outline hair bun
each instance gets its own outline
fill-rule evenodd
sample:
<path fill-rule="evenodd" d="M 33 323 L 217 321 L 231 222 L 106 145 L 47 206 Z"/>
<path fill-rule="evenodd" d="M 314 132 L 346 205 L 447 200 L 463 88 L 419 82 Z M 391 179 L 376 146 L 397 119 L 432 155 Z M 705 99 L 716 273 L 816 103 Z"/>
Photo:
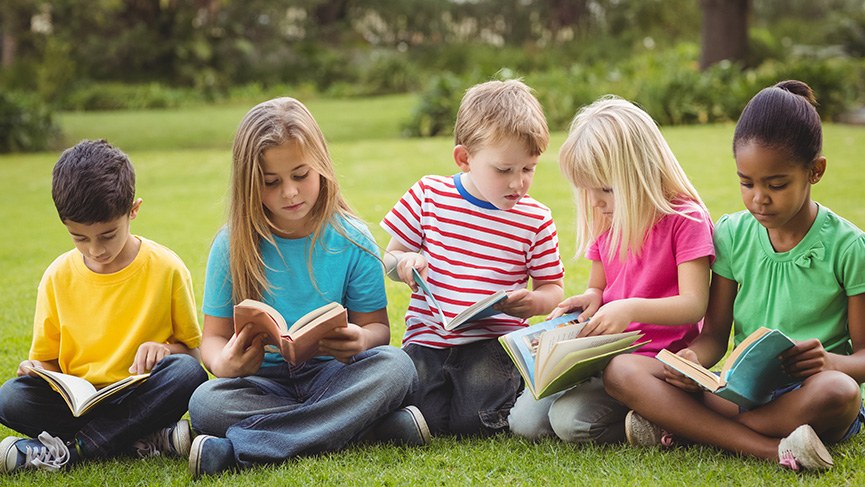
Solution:
<path fill-rule="evenodd" d="M 807 100 L 812 105 L 816 107 L 817 103 L 814 93 L 811 87 L 804 82 L 797 80 L 785 80 L 774 85 L 774 87 L 782 89 L 795 95 L 801 96 Z"/>

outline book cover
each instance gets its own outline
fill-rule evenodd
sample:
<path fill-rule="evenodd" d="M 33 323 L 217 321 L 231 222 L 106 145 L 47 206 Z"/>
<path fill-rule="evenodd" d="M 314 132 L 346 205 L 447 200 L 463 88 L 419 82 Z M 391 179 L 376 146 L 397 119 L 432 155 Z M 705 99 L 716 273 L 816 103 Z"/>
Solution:
<path fill-rule="evenodd" d="M 643 335 L 636 331 L 614 334 L 585 337 L 577 337 L 585 324 L 577 322 L 578 313 L 571 313 L 552 320 L 545 321 L 501 336 L 499 340 L 514 363 L 523 378 L 527 388 L 535 398 L 539 399 L 574 386 L 599 373 L 616 354 L 631 352 L 645 343 L 634 343 Z"/>
<path fill-rule="evenodd" d="M 133 375 L 108 385 L 98 390 L 90 383 L 84 379 L 74 376 L 37 367 L 25 367 L 47 381 L 52 388 L 61 395 L 74 417 L 82 416 L 95 406 L 118 393 L 145 380 L 151 373 Z"/>
<path fill-rule="evenodd" d="M 247 299 L 234 306 L 234 317 L 235 335 L 247 324 L 253 325 L 253 333 L 266 333 L 265 347 L 266 351 L 279 353 L 291 364 L 301 363 L 315 356 L 318 351 L 318 342 L 333 329 L 348 326 L 347 311 L 340 303 L 332 302 L 308 312 L 289 326 L 284 317 L 274 308 L 260 301 Z"/>
<path fill-rule="evenodd" d="M 420 292 L 424 296 L 430 311 L 437 314 L 445 329 L 449 331 L 457 329 L 466 324 L 501 313 L 493 308 L 493 306 L 503 300 L 507 299 L 507 294 L 505 290 L 500 290 L 480 300 L 463 310 L 452 319 L 448 319 L 426 283 L 417 270 L 413 268 L 412 271 L 414 280 L 417 285 Z"/>
<path fill-rule="evenodd" d="M 687 360 L 666 350 L 659 351 L 657 358 L 668 366 L 680 372 L 693 380 L 709 391 L 741 406 L 749 409 L 765 404 L 771 400 L 773 391 L 795 383 L 800 380 L 787 374 L 779 357 L 781 353 L 794 346 L 794 342 L 778 330 L 761 327 L 740 343 L 723 362 L 720 372 L 716 374 L 699 364 Z"/>

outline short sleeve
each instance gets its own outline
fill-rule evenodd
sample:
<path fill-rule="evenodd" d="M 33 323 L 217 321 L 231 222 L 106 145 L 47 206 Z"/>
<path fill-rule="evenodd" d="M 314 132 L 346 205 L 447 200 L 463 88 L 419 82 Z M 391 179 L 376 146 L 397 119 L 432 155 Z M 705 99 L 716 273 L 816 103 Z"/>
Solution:
<path fill-rule="evenodd" d="M 60 339 L 60 329 L 57 316 L 57 312 L 50 275 L 53 264 L 44 274 L 38 287 L 31 348 L 29 354 L 29 359 L 43 361 L 54 360 L 59 357 Z"/>
<path fill-rule="evenodd" d="M 206 269 L 203 308 L 204 314 L 222 318 L 229 318 L 233 316 L 232 282 L 230 277 L 229 256 L 229 246 L 228 229 L 223 229 L 215 238 L 211 246 Z"/>
<path fill-rule="evenodd" d="M 865 292 L 865 235 L 860 235 L 844 250 L 839 263 L 841 285 L 845 290 L 847 296 L 854 296 Z"/>
<path fill-rule="evenodd" d="M 348 280 L 344 305 L 350 310 L 358 312 L 371 312 L 387 307 L 387 299 L 384 284 L 384 276 L 383 265 L 379 258 L 377 245 L 366 227 L 359 223 L 352 222 L 352 227 L 357 230 L 351 235 L 359 246 L 353 249 L 355 255 L 353 259 L 354 263 L 349 271 Z"/>
<path fill-rule="evenodd" d="M 710 264 L 715 259 L 715 251 L 713 241 L 713 224 L 707 212 L 700 209 L 688 213 L 686 217 L 677 215 L 675 235 L 675 253 L 676 265 L 681 265 L 682 263 L 709 256 Z"/>
<path fill-rule="evenodd" d="M 536 233 L 528 261 L 529 275 L 534 280 L 543 280 L 551 281 L 564 278 L 564 270 L 560 255 L 556 227 L 552 218 L 548 218 L 541 226 Z"/>
<path fill-rule="evenodd" d="M 412 251 L 418 251 L 421 247 L 423 240 L 423 232 L 421 222 L 422 204 L 424 200 L 425 186 L 422 179 L 411 187 L 385 216 L 381 223 L 381 227 L 395 240 Z"/>
<path fill-rule="evenodd" d="M 201 330 L 199 326 L 191 276 L 187 268 L 182 263 L 180 268 L 175 271 L 172 289 L 172 306 L 173 338 L 190 348 L 197 348 L 201 343 Z"/>
<path fill-rule="evenodd" d="M 718 221 L 715 226 L 713 241 L 715 249 L 715 260 L 712 266 L 712 271 L 717 274 L 730 280 L 734 280 L 731 260 L 732 256 L 731 221 L 729 215 L 723 215 Z"/>

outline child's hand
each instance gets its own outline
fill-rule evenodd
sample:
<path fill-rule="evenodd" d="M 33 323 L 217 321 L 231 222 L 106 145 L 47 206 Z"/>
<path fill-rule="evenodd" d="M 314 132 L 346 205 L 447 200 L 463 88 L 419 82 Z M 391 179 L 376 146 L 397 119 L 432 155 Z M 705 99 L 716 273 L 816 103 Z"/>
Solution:
<path fill-rule="evenodd" d="M 17 376 L 26 376 L 39 377 L 36 373 L 24 367 L 41 368 L 45 368 L 41 362 L 36 360 L 23 360 L 19 365 L 17 371 Z"/>
<path fill-rule="evenodd" d="M 701 388 L 696 382 L 672 368 L 665 365 L 664 370 L 665 378 L 666 382 L 688 392 L 698 392 Z M 695 352 L 687 348 L 684 348 L 677 353 L 678 356 L 693 362 L 698 362 L 698 358 Z"/>
<path fill-rule="evenodd" d="M 350 322 L 347 327 L 335 328 L 324 338 L 319 343 L 319 352 L 323 355 L 328 355 L 333 357 L 343 363 L 348 363 L 353 356 L 368 349 L 366 341 L 366 335 L 361 327 Z"/>
<path fill-rule="evenodd" d="M 630 306 L 627 299 L 612 301 L 600 307 L 592 316 L 578 335 L 578 337 L 617 333 L 624 331 L 631 322 Z"/>
<path fill-rule="evenodd" d="M 142 374 L 148 372 L 161 360 L 165 357 L 171 354 L 170 348 L 165 343 L 151 342 L 145 342 L 140 345 L 135 356 L 133 363 L 128 370 L 132 374 Z"/>
<path fill-rule="evenodd" d="M 784 364 L 784 368 L 790 376 L 800 378 L 805 378 L 827 369 L 829 361 L 828 353 L 824 348 L 818 339 L 811 339 L 798 342 L 792 348 L 782 353 L 780 357 Z"/>
<path fill-rule="evenodd" d="M 509 315 L 521 318 L 529 318 L 535 315 L 536 306 L 534 296 L 534 292 L 524 288 L 507 292 L 507 298 L 493 306 L 493 308 Z"/>
<path fill-rule="evenodd" d="M 577 310 L 583 310 L 578 317 L 578 321 L 582 322 L 591 318 L 601 305 L 602 301 L 602 296 L 600 292 L 590 290 L 585 293 L 567 298 L 557 305 L 546 319 L 553 319 Z"/>
<path fill-rule="evenodd" d="M 219 360 L 220 366 L 220 377 L 241 377 L 255 374 L 260 369 L 264 354 L 264 342 L 267 336 L 263 333 L 256 334 L 248 323 L 239 333 L 233 335 L 222 349 Z"/>
<path fill-rule="evenodd" d="M 417 291 L 417 285 L 414 280 L 412 268 L 417 269 L 423 279 L 427 279 L 427 270 L 428 266 L 427 261 L 423 255 L 415 252 L 404 252 L 397 264 L 397 271 L 400 279 L 410 287 L 414 293 Z"/>

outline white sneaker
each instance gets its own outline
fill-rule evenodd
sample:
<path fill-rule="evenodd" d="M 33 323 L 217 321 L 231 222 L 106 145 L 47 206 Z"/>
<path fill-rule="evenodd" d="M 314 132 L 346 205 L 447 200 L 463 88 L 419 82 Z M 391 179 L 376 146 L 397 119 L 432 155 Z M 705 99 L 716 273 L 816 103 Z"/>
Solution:
<path fill-rule="evenodd" d="M 798 427 L 789 435 L 781 440 L 778 448 L 780 464 L 797 472 L 801 467 L 811 470 L 825 470 L 833 466 L 833 461 L 829 452 L 816 433 L 810 425 L 805 424 Z"/>
<path fill-rule="evenodd" d="M 190 424 L 188 420 L 182 419 L 173 426 L 164 428 L 136 441 L 132 445 L 139 457 L 143 458 L 165 454 L 182 457 L 188 456 L 190 449 L 192 433 Z"/>
<path fill-rule="evenodd" d="M 74 449 L 70 450 L 67 444 L 58 437 L 54 437 L 46 432 L 41 432 L 36 439 L 24 439 L 12 436 L 7 437 L 0 442 L 0 472 L 10 473 L 23 468 L 35 468 L 55 472 L 64 468 L 68 468 L 77 461 L 78 456 Z"/>

